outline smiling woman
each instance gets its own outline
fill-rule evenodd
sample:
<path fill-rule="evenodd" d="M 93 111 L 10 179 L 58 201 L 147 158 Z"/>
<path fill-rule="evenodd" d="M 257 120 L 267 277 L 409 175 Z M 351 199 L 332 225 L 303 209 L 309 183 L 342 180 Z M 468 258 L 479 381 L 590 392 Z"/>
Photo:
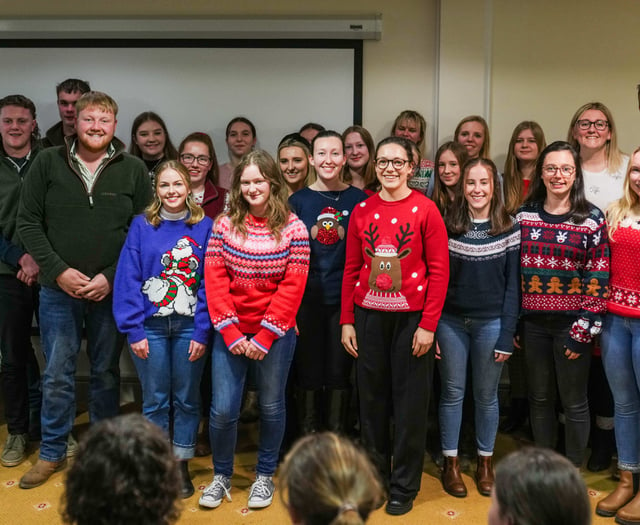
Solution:
<path fill-rule="evenodd" d="M 177 159 L 177 151 L 170 139 L 166 124 L 160 116 L 151 111 L 147 111 L 140 114 L 134 119 L 131 130 L 131 140 L 129 150 L 130 153 L 142 159 L 146 164 L 150 176 L 153 182 L 156 168 L 165 160 L 173 160 Z"/>

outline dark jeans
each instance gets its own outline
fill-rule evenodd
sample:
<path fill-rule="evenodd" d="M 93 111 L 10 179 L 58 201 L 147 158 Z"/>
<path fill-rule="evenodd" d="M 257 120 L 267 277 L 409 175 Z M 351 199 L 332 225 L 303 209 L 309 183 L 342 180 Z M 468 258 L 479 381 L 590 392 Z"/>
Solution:
<path fill-rule="evenodd" d="M 294 365 L 297 377 L 297 385 L 303 390 L 336 389 L 350 389 L 350 375 L 353 364 L 353 359 L 346 351 L 341 343 L 340 305 L 320 305 L 306 301 L 301 304 L 297 317 L 298 328 L 300 332 L 294 358 Z"/>
<path fill-rule="evenodd" d="M 524 329 L 528 375 L 530 410 L 530 417 L 535 445 L 554 449 L 557 434 L 556 391 L 558 392 L 565 417 L 565 446 L 567 458 L 577 466 L 582 464 L 590 430 L 590 418 L 587 394 L 587 386 L 591 357 L 589 350 L 573 361 L 566 358 L 564 345 L 574 318 L 555 314 L 530 316 L 525 318 Z"/>
<path fill-rule="evenodd" d="M 420 357 L 412 356 L 412 339 L 421 318 L 422 312 L 383 312 L 356 307 L 355 324 L 359 353 L 356 363 L 356 377 L 360 406 L 360 418 L 362 439 L 377 465 L 384 483 L 388 483 L 390 497 L 414 498 L 420 489 L 427 424 L 427 413 L 433 373 L 435 349 L 431 348 L 427 354 Z M 392 438 L 390 427 L 392 419 L 396 427 Z"/>
<path fill-rule="evenodd" d="M 31 342 L 31 328 L 36 301 L 34 296 L 37 292 L 37 287 L 29 287 L 13 276 L 0 274 L 0 350 L 1 356 L 0 383 L 5 405 L 5 414 L 9 434 L 23 434 L 29 432 L 29 384 L 33 382 L 39 385 L 39 368 Z M 35 400 L 35 405 L 39 405 L 39 400 Z"/>

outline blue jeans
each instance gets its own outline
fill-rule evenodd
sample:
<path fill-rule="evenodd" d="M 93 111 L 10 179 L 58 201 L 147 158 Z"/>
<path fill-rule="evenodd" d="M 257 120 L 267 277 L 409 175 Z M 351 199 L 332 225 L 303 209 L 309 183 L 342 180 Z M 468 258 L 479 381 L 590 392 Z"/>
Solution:
<path fill-rule="evenodd" d="M 437 338 L 441 352 L 439 367 L 441 378 L 441 395 L 439 409 L 439 414 L 442 449 L 450 455 L 457 455 L 467 372 L 467 368 L 471 363 L 473 396 L 475 407 L 476 442 L 478 450 L 489 454 L 493 453 L 499 418 L 498 387 L 503 364 L 495 361 L 495 345 L 500 334 L 501 322 L 500 318 L 486 319 L 461 317 L 443 313 L 437 327 Z"/>
<path fill-rule="evenodd" d="M 146 418 L 164 430 L 168 436 L 170 429 L 170 416 L 172 407 L 173 425 L 173 449 L 175 457 L 180 460 L 191 459 L 194 455 L 195 446 L 200 415 L 200 381 L 206 359 L 206 355 L 193 362 L 188 360 L 188 351 L 194 328 L 194 319 L 190 317 L 173 314 L 165 317 L 153 317 L 145 320 L 144 327 L 149 346 L 149 353 L 147 359 L 142 359 L 131 353 L 141 383 L 143 400 L 142 411 Z"/>
<path fill-rule="evenodd" d="M 75 416 L 75 378 L 77 359 L 81 346 L 83 325 L 86 329 L 87 349 L 90 365 L 90 387 L 89 414 L 91 423 L 119 414 L 119 359 L 124 337 L 118 332 L 112 313 L 112 295 L 107 296 L 104 300 L 97 302 L 73 298 L 60 290 L 44 286 L 40 290 L 40 321 L 42 349 L 46 360 L 42 385 L 43 394 L 41 419 L 42 435 L 40 458 L 47 461 L 57 462 L 65 457 L 68 436 L 72 428 Z"/>
<path fill-rule="evenodd" d="M 640 472 L 640 319 L 628 318 L 609 313 L 605 318 L 601 340 L 602 359 L 605 370 L 613 395 L 615 407 L 614 423 L 616 440 L 618 451 L 618 467 L 622 470 L 630 471 L 636 473 Z"/>
<path fill-rule="evenodd" d="M 285 388 L 296 344 L 295 330 L 291 329 L 285 335 L 274 342 L 269 352 L 262 361 L 251 360 L 243 355 L 231 354 L 219 333 L 215 332 L 212 354 L 212 398 L 210 420 L 211 444 L 215 473 L 231 477 L 237 437 L 237 424 L 240 411 L 243 391 L 248 369 L 253 367 L 257 386 L 260 415 L 260 433 L 259 437 L 257 474 L 272 476 L 277 468 L 279 452 L 285 429 Z"/>

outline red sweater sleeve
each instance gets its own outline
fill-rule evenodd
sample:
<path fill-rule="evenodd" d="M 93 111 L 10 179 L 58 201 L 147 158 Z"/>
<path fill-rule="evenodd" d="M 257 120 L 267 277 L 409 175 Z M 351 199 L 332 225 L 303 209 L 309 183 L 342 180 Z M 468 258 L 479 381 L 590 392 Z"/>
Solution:
<path fill-rule="evenodd" d="M 361 238 L 359 233 L 362 229 L 361 217 L 362 215 L 360 206 L 356 206 L 353 211 L 350 222 L 350 226 L 347 231 L 347 238 L 345 264 L 342 284 L 341 303 L 341 313 L 340 324 L 353 324 L 355 320 L 354 313 L 354 305 L 355 287 L 364 263 Z"/>

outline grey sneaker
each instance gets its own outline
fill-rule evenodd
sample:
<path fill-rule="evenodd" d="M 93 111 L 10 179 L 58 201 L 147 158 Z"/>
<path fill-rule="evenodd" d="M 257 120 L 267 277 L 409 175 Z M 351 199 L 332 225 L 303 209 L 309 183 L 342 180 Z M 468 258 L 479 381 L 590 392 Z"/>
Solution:
<path fill-rule="evenodd" d="M 28 434 L 9 434 L 7 438 L 0 462 L 3 466 L 8 467 L 16 466 L 23 462 L 26 456 L 26 447 L 28 440 Z"/>
<path fill-rule="evenodd" d="M 257 474 L 255 482 L 251 486 L 248 502 L 248 508 L 252 509 L 268 507 L 272 502 L 275 490 L 275 486 L 272 480 L 272 477 Z"/>
<path fill-rule="evenodd" d="M 78 450 L 78 444 L 77 442 L 71 433 L 70 433 L 68 437 L 67 446 L 66 457 L 68 458 L 72 458 L 77 454 Z"/>
<path fill-rule="evenodd" d="M 199 500 L 199 504 L 204 507 L 211 508 L 217 508 L 222 502 L 225 496 L 227 497 L 228 501 L 232 501 L 230 494 L 231 483 L 230 482 L 230 478 L 222 474 L 214 475 L 213 481 L 205 488 Z"/>

